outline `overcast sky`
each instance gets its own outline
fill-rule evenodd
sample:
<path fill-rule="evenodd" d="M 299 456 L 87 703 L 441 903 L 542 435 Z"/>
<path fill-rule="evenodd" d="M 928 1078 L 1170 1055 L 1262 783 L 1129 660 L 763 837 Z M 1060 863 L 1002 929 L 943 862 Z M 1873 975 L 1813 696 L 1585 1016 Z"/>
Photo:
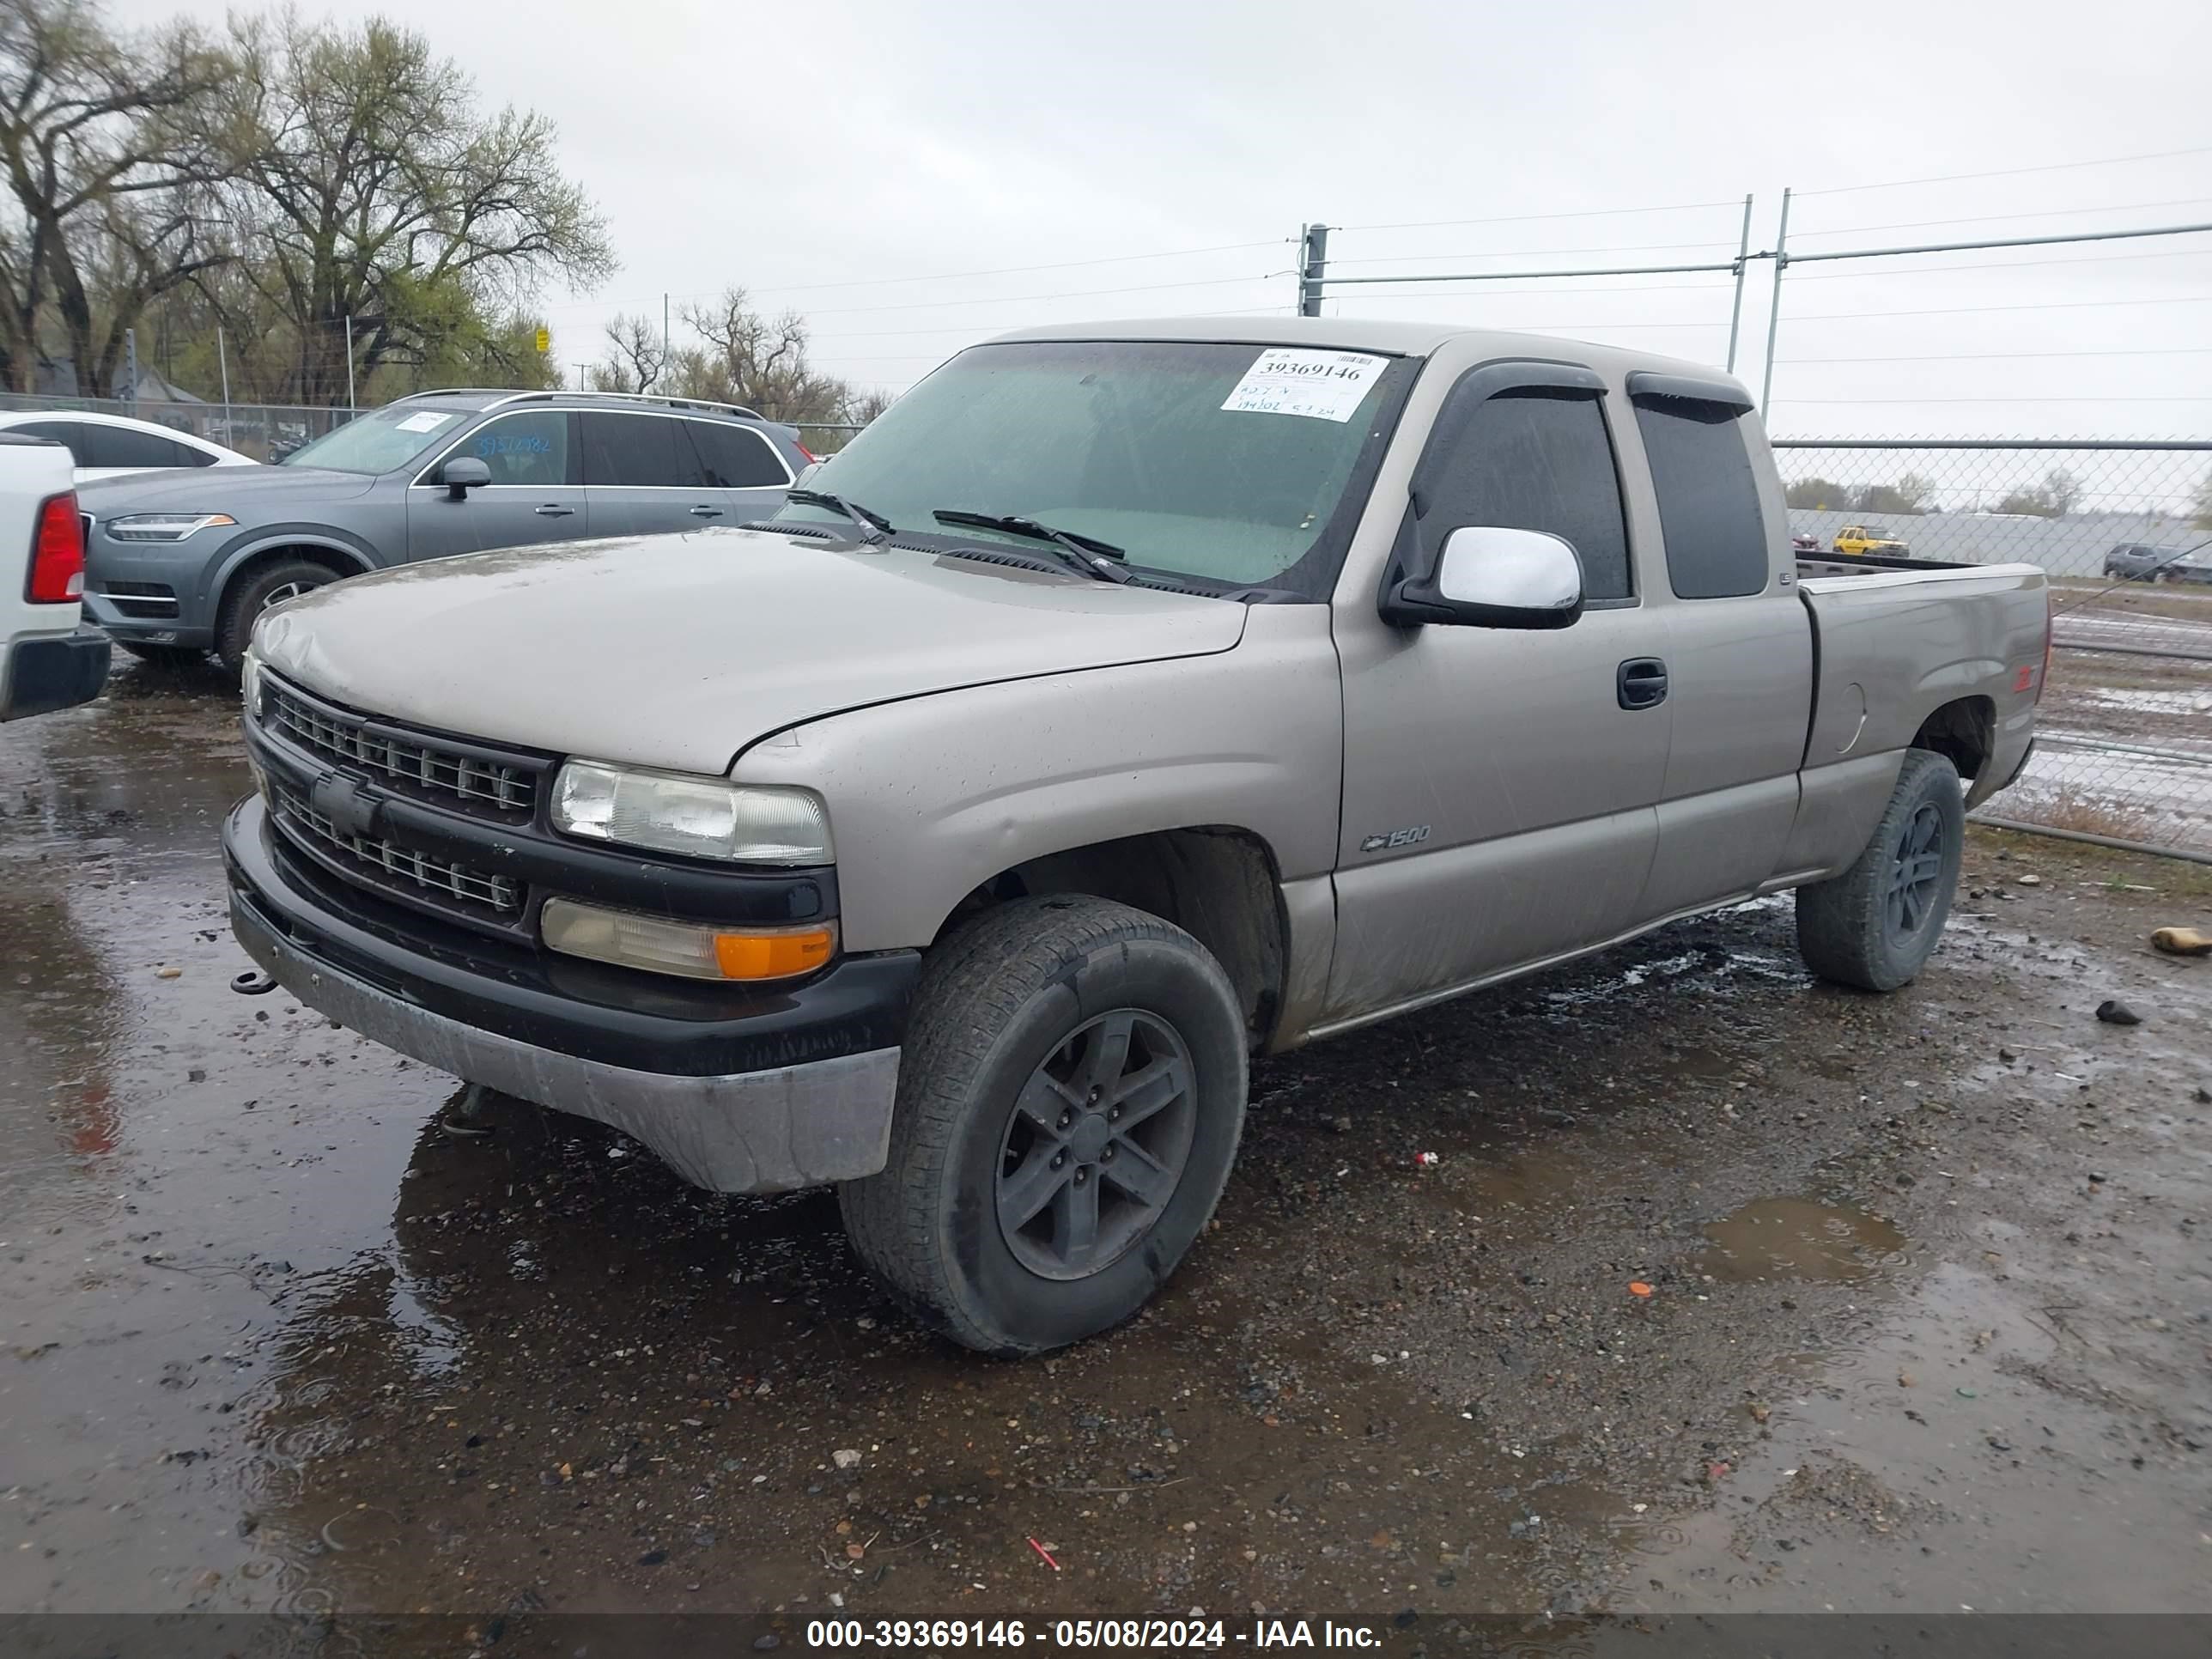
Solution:
<path fill-rule="evenodd" d="M 1724 262 L 1735 253 L 1745 194 L 1755 196 L 1752 247 L 1772 247 L 1783 186 L 1796 186 L 1790 246 L 1801 251 L 2212 221 L 2212 5 L 2075 0 L 1862 0 L 1819 9 L 1731 0 L 1410 5 L 1331 0 L 1126 0 L 1102 8 L 1044 2 L 541 0 L 526 6 L 387 0 L 381 7 L 470 65 L 487 101 L 533 104 L 558 119 L 563 165 L 604 207 L 624 268 L 599 294 L 543 295 L 564 365 L 593 360 L 607 317 L 744 283 L 765 307 L 803 310 L 826 367 L 896 390 L 969 340 L 1033 321 L 1290 308 L 1294 236 L 1308 220 L 1340 225 L 1331 246 L 1340 275 Z M 2212 234 L 1793 268 L 1785 281 L 1771 426 L 1780 434 L 2204 434 L 2212 429 Z M 1464 320 L 1615 341 L 1718 364 L 1728 349 L 1730 279 L 1718 274 L 1343 289 L 1331 312 Z M 1756 390 L 1771 277 L 1760 264 L 1747 286 L 1738 369 Z M 112 0 L 124 21 L 223 12 L 218 1 Z M 305 0 L 302 9 L 350 19 L 364 9 Z"/>

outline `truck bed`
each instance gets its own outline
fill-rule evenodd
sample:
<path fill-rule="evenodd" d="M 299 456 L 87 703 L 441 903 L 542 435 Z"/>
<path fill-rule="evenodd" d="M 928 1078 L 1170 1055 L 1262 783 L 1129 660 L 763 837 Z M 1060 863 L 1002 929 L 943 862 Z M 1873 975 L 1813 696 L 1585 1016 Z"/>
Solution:
<path fill-rule="evenodd" d="M 2045 574 L 2027 564 L 1961 565 L 1899 557 L 1800 558 L 1798 588 L 1811 620 L 1814 650 L 1814 696 L 1804 764 L 1808 771 L 1848 759 L 1900 751 L 1914 743 L 1929 708 L 1958 706 L 1957 719 L 1986 732 L 1989 759 L 1974 775 L 1968 804 L 1976 804 L 2010 781 L 2026 756 L 2046 658 L 2050 619 Z"/>

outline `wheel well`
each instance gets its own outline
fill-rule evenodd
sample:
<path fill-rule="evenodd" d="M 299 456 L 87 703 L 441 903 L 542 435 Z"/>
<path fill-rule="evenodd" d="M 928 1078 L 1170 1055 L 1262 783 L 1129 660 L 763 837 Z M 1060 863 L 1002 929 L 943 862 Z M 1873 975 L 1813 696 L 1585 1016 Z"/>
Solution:
<path fill-rule="evenodd" d="M 216 606 L 219 614 L 240 584 L 255 571 L 287 560 L 296 559 L 321 565 L 344 577 L 362 573 L 370 568 L 366 562 L 352 555 L 322 544 L 285 544 L 261 550 L 239 563 L 226 577 Z"/>
<path fill-rule="evenodd" d="M 997 903 L 1017 898 L 1058 893 L 1078 893 L 1121 902 L 1169 921 L 1189 933 L 1218 959 L 1237 994 L 1255 1046 L 1267 1039 L 1279 1012 L 1285 975 L 1285 928 L 1280 905 L 1279 875 L 1270 850 L 1259 836 L 1233 827 L 1207 826 L 1155 832 L 1054 853 L 1016 865 L 976 887 L 948 917 L 938 935 Z"/>
<path fill-rule="evenodd" d="M 1962 778 L 1974 780 L 1992 753 L 1995 741 L 1995 707 L 1991 699 L 1979 696 L 1959 699 L 1938 708 L 1923 721 L 1911 746 L 1927 750 L 1948 758 Z"/>

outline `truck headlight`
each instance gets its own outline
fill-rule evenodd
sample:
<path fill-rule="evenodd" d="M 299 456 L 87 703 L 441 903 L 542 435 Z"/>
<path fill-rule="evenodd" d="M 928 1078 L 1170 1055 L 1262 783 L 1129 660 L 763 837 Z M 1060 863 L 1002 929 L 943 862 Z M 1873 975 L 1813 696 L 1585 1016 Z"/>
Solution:
<path fill-rule="evenodd" d="M 222 514 L 154 513 L 126 515 L 106 520 L 103 528 L 112 539 L 125 542 L 178 543 L 206 528 L 234 526 L 236 521 L 231 515 Z"/>
<path fill-rule="evenodd" d="M 736 785 L 720 779 L 623 768 L 586 760 L 564 763 L 556 779 L 550 813 L 554 828 L 570 836 L 682 855 L 745 863 L 809 866 L 835 862 L 827 809 L 819 796 L 808 790 L 785 787 Z"/>
<path fill-rule="evenodd" d="M 241 660 L 240 686 L 243 708 L 247 718 L 259 720 L 262 711 L 260 693 L 262 664 L 253 649 L 249 646 Z"/>

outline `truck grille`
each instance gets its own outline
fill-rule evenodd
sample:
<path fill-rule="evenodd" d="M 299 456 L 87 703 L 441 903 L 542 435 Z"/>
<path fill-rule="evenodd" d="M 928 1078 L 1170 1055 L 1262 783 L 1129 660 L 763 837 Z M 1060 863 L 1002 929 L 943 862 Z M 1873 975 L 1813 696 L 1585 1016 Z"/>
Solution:
<path fill-rule="evenodd" d="M 264 675 L 261 723 L 301 746 L 321 756 L 352 763 L 382 781 L 429 798 L 459 803 L 465 811 L 511 821 L 526 819 L 535 809 L 539 769 L 520 756 L 512 762 L 499 761 L 445 746 L 427 735 L 408 734 L 304 696 L 270 676 Z"/>
<path fill-rule="evenodd" d="M 271 797 L 279 823 L 301 834 L 326 857 L 332 856 L 364 884 L 456 906 L 467 912 L 511 921 L 520 917 L 526 905 L 526 888 L 517 881 L 434 856 L 386 838 L 345 834 L 295 790 L 280 784 L 272 786 Z"/>

